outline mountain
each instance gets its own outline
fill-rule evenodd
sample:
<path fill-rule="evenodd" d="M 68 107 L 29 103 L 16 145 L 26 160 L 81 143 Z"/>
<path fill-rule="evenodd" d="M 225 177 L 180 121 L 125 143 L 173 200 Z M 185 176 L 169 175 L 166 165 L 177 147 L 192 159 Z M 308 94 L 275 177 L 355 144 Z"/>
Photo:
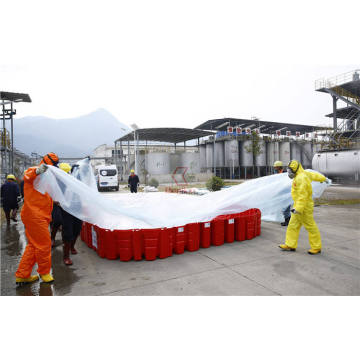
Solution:
<path fill-rule="evenodd" d="M 14 120 L 14 146 L 21 151 L 30 155 L 32 151 L 42 155 L 48 152 L 54 152 L 63 157 L 77 157 L 89 155 L 98 146 L 102 144 L 114 145 L 114 140 L 131 131 L 129 127 L 120 122 L 110 113 L 104 109 L 99 109 L 89 114 L 75 118 L 67 119 L 56 119 L 40 116 L 30 116 Z"/>

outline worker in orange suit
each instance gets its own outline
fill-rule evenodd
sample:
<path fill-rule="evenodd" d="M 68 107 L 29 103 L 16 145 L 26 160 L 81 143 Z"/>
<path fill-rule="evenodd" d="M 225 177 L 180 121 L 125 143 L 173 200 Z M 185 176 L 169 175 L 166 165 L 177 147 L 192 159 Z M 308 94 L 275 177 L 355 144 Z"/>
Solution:
<path fill-rule="evenodd" d="M 44 282 L 50 282 L 55 281 L 50 273 L 51 267 L 51 240 L 49 230 L 49 224 L 51 220 L 51 215 L 53 206 L 53 202 L 51 198 L 47 193 L 43 194 L 34 189 L 33 183 L 37 176 L 43 173 L 47 170 L 48 165 L 57 166 L 59 161 L 58 155 L 51 153 L 47 153 L 43 158 L 38 167 L 32 167 L 26 170 L 24 174 L 24 204 L 21 213 L 21 218 L 25 227 L 25 232 L 28 242 L 24 253 L 21 259 L 19 266 L 15 275 L 17 284 L 34 282 L 39 279 L 38 275 L 31 275 L 33 267 L 37 262 L 38 266 L 37 271 Z"/>

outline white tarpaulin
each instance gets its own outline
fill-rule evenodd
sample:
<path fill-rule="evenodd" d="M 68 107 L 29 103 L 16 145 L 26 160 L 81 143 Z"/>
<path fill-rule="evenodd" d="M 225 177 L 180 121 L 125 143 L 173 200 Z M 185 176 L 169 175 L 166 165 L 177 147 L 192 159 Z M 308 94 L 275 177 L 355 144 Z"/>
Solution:
<path fill-rule="evenodd" d="M 58 201 L 63 209 L 82 220 L 106 229 L 121 229 L 152 228 L 180 226 L 188 223 L 208 221 L 219 215 L 242 212 L 250 208 L 260 208 L 263 221 L 283 221 L 282 210 L 292 203 L 291 194 L 291 182 L 286 173 L 257 178 L 226 189 L 201 196 L 196 196 L 166 193 L 161 192 L 151 193 L 123 194 L 119 193 L 102 195 L 93 186 L 93 174 L 89 162 L 84 160 L 80 165 L 79 174 L 83 174 L 81 181 L 57 168 L 50 166 L 46 172 L 38 177 L 34 183 L 35 188 L 42 193 L 47 192 L 54 201 Z M 313 197 L 320 197 L 328 185 L 325 183 L 313 182 Z"/>

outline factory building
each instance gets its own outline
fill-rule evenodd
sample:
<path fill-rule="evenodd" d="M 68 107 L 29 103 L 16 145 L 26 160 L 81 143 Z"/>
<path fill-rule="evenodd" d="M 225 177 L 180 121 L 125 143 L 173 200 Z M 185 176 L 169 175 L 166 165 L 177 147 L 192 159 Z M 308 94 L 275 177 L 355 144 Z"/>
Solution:
<path fill-rule="evenodd" d="M 326 128 L 305 125 L 270 122 L 261 121 L 257 119 L 242 119 L 227 118 L 210 120 L 198 126 L 194 129 L 172 128 L 160 128 L 138 129 L 116 140 L 113 150 L 116 155 L 114 161 L 117 165 L 120 174 L 127 174 L 133 167 L 143 180 L 147 178 L 155 178 L 160 182 L 173 182 L 174 174 L 186 173 L 188 181 L 203 181 L 215 174 L 221 178 L 234 179 L 248 179 L 273 174 L 273 162 L 281 159 L 285 165 L 293 158 L 301 161 L 306 169 L 311 167 L 313 155 L 321 148 L 323 140 L 318 136 L 318 132 L 325 132 Z M 169 143 L 162 148 L 156 148 L 154 142 Z"/>

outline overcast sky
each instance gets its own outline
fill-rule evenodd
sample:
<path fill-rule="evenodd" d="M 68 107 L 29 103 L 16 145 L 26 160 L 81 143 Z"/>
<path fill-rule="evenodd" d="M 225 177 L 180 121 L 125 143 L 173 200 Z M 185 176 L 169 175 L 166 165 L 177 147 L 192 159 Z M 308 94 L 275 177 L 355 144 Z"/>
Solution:
<path fill-rule="evenodd" d="M 30 93 L 32 104 L 17 104 L 18 116 L 41 115 L 57 118 L 74 117 L 91 112 L 101 107 L 108 110 L 125 124 L 137 123 L 141 127 L 172 126 L 194 127 L 209 119 L 225 117 L 249 118 L 254 115 L 263 120 L 310 124 L 328 124 L 324 114 L 332 111 L 330 95 L 314 92 L 314 81 L 319 78 L 337 75 L 360 67 L 359 39 L 353 34 L 359 34 L 359 1 L 246 1 L 170 1 L 74 1 L 18 1 L 1 2 L 0 90 Z"/>

